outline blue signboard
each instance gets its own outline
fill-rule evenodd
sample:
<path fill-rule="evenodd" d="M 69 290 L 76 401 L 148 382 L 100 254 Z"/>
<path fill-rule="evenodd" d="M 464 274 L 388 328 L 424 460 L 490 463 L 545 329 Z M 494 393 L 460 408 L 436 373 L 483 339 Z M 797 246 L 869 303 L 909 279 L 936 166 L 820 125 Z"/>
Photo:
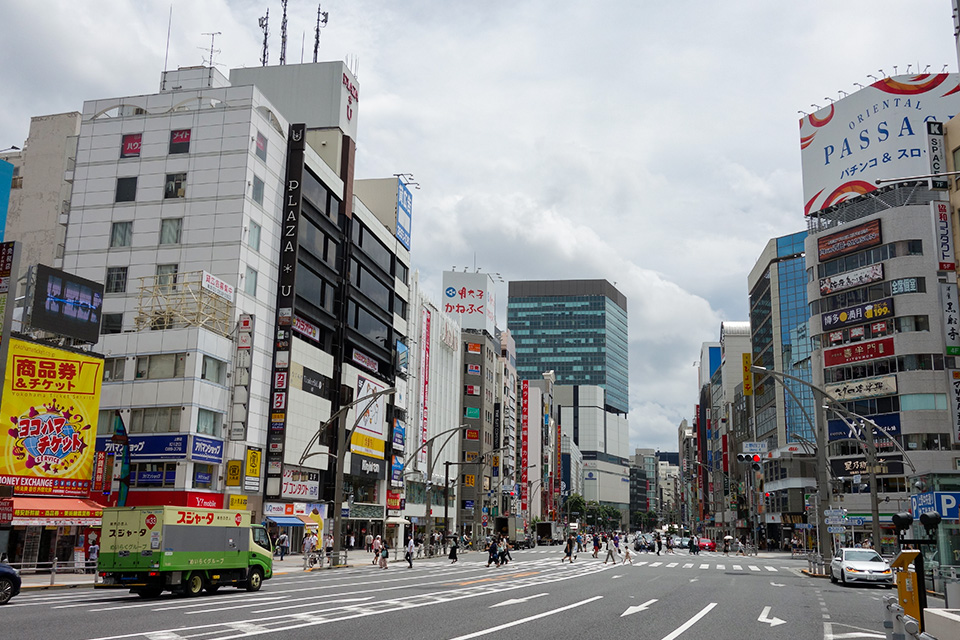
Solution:
<path fill-rule="evenodd" d="M 463 509 L 466 510 L 473 510 L 474 508 L 474 500 L 463 500 Z"/>
<path fill-rule="evenodd" d="M 207 472 L 195 472 L 195 484 L 210 484 L 212 480 L 212 474 Z"/>
<path fill-rule="evenodd" d="M 203 461 L 215 463 L 221 463 L 223 460 L 223 452 L 224 444 L 222 441 L 204 437 L 194 434 L 191 452 L 191 458 L 196 461 Z"/>
<path fill-rule="evenodd" d="M 9 202 L 14 169 L 14 165 L 6 161 L 0 160 L 0 242 L 4 242 L 4 232 L 8 211 Z"/>
<path fill-rule="evenodd" d="M 403 478 L 403 469 L 404 461 L 402 457 L 398 456 L 392 456 L 391 477 L 391 481 L 402 482 Z"/>
<path fill-rule="evenodd" d="M 410 243 L 412 223 L 412 194 L 406 185 L 398 178 L 397 216 L 396 237 L 407 250 L 410 250 Z"/>
<path fill-rule="evenodd" d="M 942 492 L 938 491 L 911 495 L 912 516 L 917 519 L 924 513 L 935 511 L 945 520 L 960 520 L 960 492 Z"/>
<path fill-rule="evenodd" d="M 901 432 L 901 422 L 899 413 L 892 413 L 869 416 L 864 416 L 875 423 L 880 429 L 892 437 L 900 436 Z M 852 434 L 849 426 L 841 419 L 828 420 L 828 437 L 830 441 L 852 438 L 856 440 L 858 435 L 862 438 L 864 434 Z M 893 448 L 892 442 L 874 429 L 874 439 L 879 449 Z M 851 423 L 858 424 L 856 420 L 850 419 Z"/>
<path fill-rule="evenodd" d="M 175 483 L 176 470 L 172 470 L 162 471 L 158 470 L 156 471 L 142 471 L 135 474 L 135 481 L 137 486 L 151 486 L 149 485 L 161 486 L 165 484 L 172 485 Z"/>
<path fill-rule="evenodd" d="M 392 442 L 395 450 L 403 451 L 405 448 L 405 425 L 398 419 L 394 419 L 394 426 Z"/>
<path fill-rule="evenodd" d="M 187 434 L 173 434 L 169 435 L 133 435 L 129 436 L 130 460 L 184 459 L 187 457 Z M 121 452 L 121 445 L 112 442 L 110 436 L 97 438 L 96 450 L 116 454 Z"/>

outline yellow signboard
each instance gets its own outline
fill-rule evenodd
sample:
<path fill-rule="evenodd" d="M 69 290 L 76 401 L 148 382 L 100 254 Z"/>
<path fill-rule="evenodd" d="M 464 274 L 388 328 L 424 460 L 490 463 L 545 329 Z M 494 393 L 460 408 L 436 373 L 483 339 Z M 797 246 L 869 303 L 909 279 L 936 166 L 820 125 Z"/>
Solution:
<path fill-rule="evenodd" d="M 463 483 L 465 487 L 475 487 L 475 475 L 471 474 L 464 474 L 463 478 L 465 479 Z"/>
<path fill-rule="evenodd" d="M 90 490 L 100 398 L 103 364 L 103 358 L 17 339 L 10 340 L 0 413 L 4 428 L 0 430 L 0 485 L 13 486 L 16 494 L 87 496 Z"/>
<path fill-rule="evenodd" d="M 228 508 L 232 510 L 246 510 L 248 502 L 248 497 L 245 495 L 229 495 Z"/>
<path fill-rule="evenodd" d="M 246 451 L 246 476 L 260 478 L 262 459 L 262 453 L 261 449 L 248 447 Z"/>
<path fill-rule="evenodd" d="M 360 432 L 358 429 L 354 433 L 351 439 L 351 451 L 380 459 L 385 459 L 385 441 Z"/>
<path fill-rule="evenodd" d="M 226 476 L 225 483 L 227 487 L 236 487 L 241 486 L 243 473 L 243 462 L 240 460 L 228 460 L 226 466 Z"/>
<path fill-rule="evenodd" d="M 743 382 L 743 396 L 749 396 L 753 395 L 753 384 L 752 363 L 752 356 L 750 352 L 742 354 Z"/>

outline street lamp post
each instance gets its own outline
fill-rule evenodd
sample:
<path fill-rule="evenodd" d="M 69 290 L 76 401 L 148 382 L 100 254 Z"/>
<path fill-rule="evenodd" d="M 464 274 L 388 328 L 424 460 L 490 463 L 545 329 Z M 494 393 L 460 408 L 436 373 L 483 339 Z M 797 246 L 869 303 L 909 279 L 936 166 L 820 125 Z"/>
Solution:
<path fill-rule="evenodd" d="M 485 464 L 485 457 L 492 454 L 503 450 L 510 447 L 504 446 L 479 454 L 476 460 L 459 462 L 447 461 L 444 462 L 445 470 L 445 495 L 444 518 L 444 524 L 445 530 L 449 525 L 449 497 L 450 475 L 450 465 L 461 466 L 459 465 Z"/>

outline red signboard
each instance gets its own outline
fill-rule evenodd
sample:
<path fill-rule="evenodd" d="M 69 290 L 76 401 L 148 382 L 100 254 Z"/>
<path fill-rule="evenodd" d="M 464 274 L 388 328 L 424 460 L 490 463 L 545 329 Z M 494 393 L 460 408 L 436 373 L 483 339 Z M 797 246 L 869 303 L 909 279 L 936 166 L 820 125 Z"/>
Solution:
<path fill-rule="evenodd" d="M 216 493 L 206 493 L 191 491 L 169 491 L 131 490 L 127 498 L 127 506 L 154 506 L 159 505 L 182 506 L 195 508 L 222 509 L 224 502 L 224 495 Z"/>
<path fill-rule="evenodd" d="M 120 158 L 139 157 L 141 153 L 141 148 L 142 134 L 131 134 L 123 135 Z"/>
<path fill-rule="evenodd" d="M 386 508 L 392 510 L 397 510 L 401 509 L 401 500 L 403 496 L 400 492 L 396 492 L 388 489 L 387 493 L 387 497 Z"/>
<path fill-rule="evenodd" d="M 105 451 L 100 451 L 96 453 L 94 469 L 93 492 L 102 492 L 104 488 L 104 482 L 105 468 L 107 455 Z"/>
<path fill-rule="evenodd" d="M 8 525 L 12 522 L 14 510 L 13 509 L 13 499 L 0 499 L 0 525 Z"/>
<path fill-rule="evenodd" d="M 479 440 L 479 430 L 473 429 L 466 429 L 466 440 Z"/>
<path fill-rule="evenodd" d="M 856 343 L 824 350 L 824 366 L 829 367 L 878 358 L 891 356 L 895 355 L 893 337 L 876 340 Z"/>
<path fill-rule="evenodd" d="M 529 410 L 529 381 L 523 380 L 521 384 L 521 496 L 521 509 L 525 514 L 528 513 L 528 434 Z"/>

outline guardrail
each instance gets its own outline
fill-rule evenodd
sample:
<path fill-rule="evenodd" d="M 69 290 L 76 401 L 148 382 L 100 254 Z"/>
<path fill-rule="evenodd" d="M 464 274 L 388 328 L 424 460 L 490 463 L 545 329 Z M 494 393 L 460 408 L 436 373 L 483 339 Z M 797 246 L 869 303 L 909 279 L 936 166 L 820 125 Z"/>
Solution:
<path fill-rule="evenodd" d="M 810 574 L 823 575 L 828 571 L 822 554 L 812 552 L 807 554 L 807 559 L 809 567 Z"/>
<path fill-rule="evenodd" d="M 95 580 L 97 565 L 97 560 L 88 560 L 81 564 L 74 560 L 67 561 L 35 562 L 7 563 L 8 565 L 20 571 L 21 576 L 29 574 L 42 574 L 49 573 L 51 585 L 55 584 L 57 574 L 93 574 L 90 578 Z"/>

